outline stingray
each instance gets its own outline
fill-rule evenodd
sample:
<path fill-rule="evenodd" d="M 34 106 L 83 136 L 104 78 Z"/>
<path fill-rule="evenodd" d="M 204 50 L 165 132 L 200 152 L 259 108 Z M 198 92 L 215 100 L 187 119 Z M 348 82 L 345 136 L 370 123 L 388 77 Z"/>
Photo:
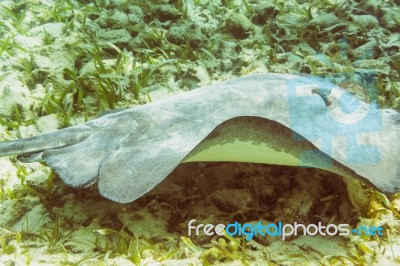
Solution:
<path fill-rule="evenodd" d="M 113 201 L 124 203 L 133 201 L 152 189 L 163 180 L 181 163 L 205 161 L 245 162 L 321 168 L 351 178 L 356 178 L 385 192 L 397 192 L 400 187 L 400 117 L 398 112 L 390 109 L 379 109 L 376 104 L 364 102 L 331 83 L 309 75 L 267 74 L 255 74 L 219 82 L 153 102 L 121 111 L 110 113 L 88 122 L 35 137 L 0 143 L 0 156 L 18 155 L 22 162 L 44 161 L 67 185 L 78 188 L 89 186 L 97 182 L 100 194 Z"/>

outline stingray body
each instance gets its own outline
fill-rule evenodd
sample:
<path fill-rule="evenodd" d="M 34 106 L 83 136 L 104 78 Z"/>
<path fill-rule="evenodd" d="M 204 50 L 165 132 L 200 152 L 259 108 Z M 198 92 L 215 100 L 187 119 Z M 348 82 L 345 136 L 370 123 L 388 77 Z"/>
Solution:
<path fill-rule="evenodd" d="M 391 109 L 380 110 L 373 104 L 364 103 L 329 82 L 314 77 L 282 74 L 256 74 L 220 82 L 144 105 L 106 115 L 86 123 L 36 137 L 0 143 L 0 156 L 20 155 L 25 161 L 42 160 L 53 169 L 68 186 L 83 187 L 98 182 L 99 191 L 105 197 L 121 203 L 131 202 L 149 191 L 164 179 L 182 162 L 201 161 L 236 161 L 318 167 L 350 177 L 360 178 L 386 192 L 394 192 L 400 188 L 400 133 L 399 114 Z"/>

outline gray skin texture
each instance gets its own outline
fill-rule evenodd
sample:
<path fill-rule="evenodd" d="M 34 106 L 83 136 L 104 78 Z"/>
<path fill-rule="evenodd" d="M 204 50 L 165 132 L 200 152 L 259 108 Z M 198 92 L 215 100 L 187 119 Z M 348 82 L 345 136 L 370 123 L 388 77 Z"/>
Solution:
<path fill-rule="evenodd" d="M 97 182 L 101 195 L 114 201 L 123 203 L 132 202 L 153 188 L 170 174 L 187 156 L 196 152 L 196 147 L 211 136 L 215 129 L 224 122 L 256 117 L 258 122 L 267 124 L 273 121 L 293 132 L 292 138 L 299 143 L 300 149 L 305 141 L 317 149 L 318 153 L 310 153 L 308 149 L 301 153 L 296 149 L 296 156 L 301 157 L 305 160 L 316 160 L 318 154 L 323 154 L 334 161 L 333 165 L 338 165 L 352 176 L 358 176 L 366 180 L 385 192 L 394 192 L 400 189 L 400 119 L 398 113 L 388 109 L 380 110 L 373 104 L 364 103 L 332 84 L 316 77 L 282 74 L 255 74 L 239 78 L 216 83 L 155 102 L 114 113 L 108 114 L 83 124 L 36 137 L 0 143 L 0 156 L 22 155 L 21 159 L 28 162 L 42 160 L 53 169 L 67 185 L 74 187 L 85 187 Z M 329 164 L 316 162 L 311 165 L 329 170 Z M 294 146 L 293 141 L 283 143 L 282 141 L 272 146 L 288 143 Z"/>

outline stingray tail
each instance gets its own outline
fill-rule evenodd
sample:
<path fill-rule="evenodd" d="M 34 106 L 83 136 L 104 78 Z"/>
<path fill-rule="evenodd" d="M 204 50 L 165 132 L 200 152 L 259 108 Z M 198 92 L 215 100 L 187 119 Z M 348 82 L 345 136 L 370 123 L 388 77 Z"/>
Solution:
<path fill-rule="evenodd" d="M 0 157 L 18 155 L 24 155 L 31 154 L 40 153 L 45 150 L 59 148 L 72 145 L 78 143 L 82 141 L 88 137 L 92 131 L 91 127 L 83 126 L 78 126 L 74 127 L 68 128 L 46 134 L 28 138 L 12 141 L 0 142 Z"/>

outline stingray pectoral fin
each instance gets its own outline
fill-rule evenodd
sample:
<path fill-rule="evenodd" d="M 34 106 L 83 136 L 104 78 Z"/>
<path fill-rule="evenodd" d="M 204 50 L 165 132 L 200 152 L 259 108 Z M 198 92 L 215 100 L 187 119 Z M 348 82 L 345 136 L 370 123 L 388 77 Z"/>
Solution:
<path fill-rule="evenodd" d="M 113 146 L 107 142 L 100 142 L 93 140 L 95 139 L 90 137 L 84 141 L 74 145 L 57 149 L 52 149 L 44 151 L 42 157 L 46 164 L 50 166 L 61 179 L 68 185 L 74 187 L 85 187 L 92 184 L 97 181 L 99 168 L 102 161 L 112 150 Z"/>
<path fill-rule="evenodd" d="M 98 184 L 100 194 L 109 199 L 121 203 L 126 203 L 131 202 L 140 197 L 152 189 L 172 172 L 182 160 L 187 153 L 178 151 L 180 150 L 160 147 L 156 148 L 158 142 L 151 147 L 145 146 L 132 148 L 128 147 L 121 148 L 114 152 L 103 161 L 99 170 L 99 180 Z"/>
<path fill-rule="evenodd" d="M 46 134 L 29 138 L 22 139 L 14 141 L 8 141 L 0 143 L 0 157 L 18 155 L 30 154 L 37 153 L 41 152 L 45 150 L 63 147 L 75 144 L 80 142 L 87 138 L 92 132 L 92 128 L 85 126 L 77 126 L 73 127 L 64 129 Z"/>

